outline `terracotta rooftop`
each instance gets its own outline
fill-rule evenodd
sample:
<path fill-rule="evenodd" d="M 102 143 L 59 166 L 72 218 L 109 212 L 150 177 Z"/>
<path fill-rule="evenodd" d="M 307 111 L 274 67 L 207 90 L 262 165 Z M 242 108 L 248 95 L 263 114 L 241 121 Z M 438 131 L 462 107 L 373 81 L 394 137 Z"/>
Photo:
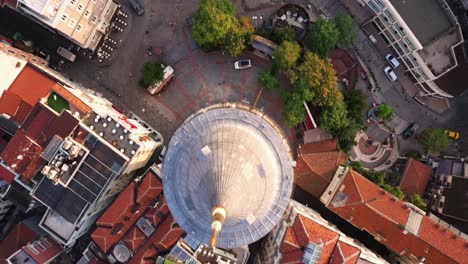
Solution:
<path fill-rule="evenodd" d="M 371 234 L 378 241 L 397 254 L 404 256 L 410 256 L 421 259 L 425 258 L 425 263 L 468 263 L 468 242 L 445 228 L 439 227 L 427 216 L 422 215 L 385 191 L 356 172 L 349 170 L 342 181 L 337 187 L 333 198 L 327 207 L 358 228 Z"/>
<path fill-rule="evenodd" d="M 21 127 L 13 137 L 3 151 L 0 156 L 5 162 L 9 166 L 17 173 L 30 181 L 36 174 L 44 160 L 39 156 L 54 136 L 59 136 L 64 138 L 70 134 L 76 127 L 79 121 L 67 111 L 62 112 L 60 116 L 56 115 L 53 111 L 38 102 L 31 111 Z"/>
<path fill-rule="evenodd" d="M 327 139 L 329 140 L 325 140 L 317 142 L 303 144 L 299 146 L 299 154 L 305 154 L 316 153 L 327 152 L 336 151 L 337 149 L 337 143 L 335 139 Z"/>
<path fill-rule="evenodd" d="M 18 109 L 19 105 L 21 101 L 21 97 L 12 92 L 8 90 L 5 90 L 1 96 L 0 99 L 0 114 L 9 114 L 7 115 L 14 117 Z"/>
<path fill-rule="evenodd" d="M 37 238 L 39 235 L 32 230 L 25 224 L 19 223 L 12 229 L 4 239 L 0 241 L 0 264 L 5 264 L 7 263 L 6 259 L 15 252 L 29 242 Z"/>
<path fill-rule="evenodd" d="M 85 104 L 82 100 L 60 85 L 56 83 L 50 88 L 64 99 L 71 105 L 77 109 L 81 114 L 86 114 L 92 110 L 89 106 Z"/>
<path fill-rule="evenodd" d="M 308 218 L 299 214 L 296 217 L 293 224 L 287 229 L 280 251 L 282 255 L 281 263 L 285 264 L 296 263 L 303 263 L 304 252 L 310 242 L 311 243 L 322 247 L 317 263 L 356 263 L 359 258 L 361 251 L 357 248 L 339 240 L 340 234 L 319 224 Z"/>
<path fill-rule="evenodd" d="M 305 154 L 300 154 L 297 159 L 294 174 L 295 175 L 294 180 L 296 185 L 316 197 L 320 197 L 331 181 L 338 167 L 346 162 L 346 158 L 344 153 L 336 151 L 332 151 L 330 152 L 325 152 Z"/>
<path fill-rule="evenodd" d="M 9 91 L 15 94 L 21 98 L 27 103 L 31 105 L 35 105 L 41 98 L 46 96 L 50 91 L 56 82 L 37 70 L 28 65 L 27 64 L 9 88 Z"/>
<path fill-rule="evenodd" d="M 407 161 L 401 182 L 400 183 L 400 189 L 404 192 L 409 195 L 415 194 L 422 196 L 432 173 L 432 168 L 429 166 L 421 162 L 411 158 Z"/>
<path fill-rule="evenodd" d="M 329 262 L 329 264 L 349 264 L 356 263 L 359 258 L 361 251 L 361 250 L 342 241 L 338 241 L 337 245 L 335 247 Z"/>
<path fill-rule="evenodd" d="M 123 241 L 128 248 L 133 253 L 129 263 L 145 263 L 145 259 L 149 259 L 154 261 L 154 257 L 163 252 L 168 251 L 184 232 L 181 227 L 178 226 L 170 213 L 162 193 L 162 184 L 160 179 L 156 176 L 155 172 L 150 169 L 139 183 L 133 182 L 125 189 L 105 212 L 96 222 L 97 227 L 90 236 L 94 242 L 105 254 L 111 254 L 113 246 Z M 143 222 L 147 226 L 141 226 Z"/>

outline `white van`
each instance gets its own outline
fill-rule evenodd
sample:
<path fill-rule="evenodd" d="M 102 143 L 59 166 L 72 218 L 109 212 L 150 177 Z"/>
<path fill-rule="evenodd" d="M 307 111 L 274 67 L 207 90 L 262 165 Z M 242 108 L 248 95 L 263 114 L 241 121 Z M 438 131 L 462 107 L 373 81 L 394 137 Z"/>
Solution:
<path fill-rule="evenodd" d="M 68 50 L 69 49 L 62 48 L 64 47 L 59 47 L 57 51 L 58 54 L 64 58 L 71 62 L 74 62 L 76 59 L 76 55 Z"/>
<path fill-rule="evenodd" d="M 162 92 L 164 88 L 174 76 L 174 69 L 170 66 L 165 67 L 162 63 L 161 66 L 162 67 L 164 68 L 164 75 L 163 80 L 159 82 L 152 86 L 148 87 L 148 89 L 149 93 L 153 95 Z"/>

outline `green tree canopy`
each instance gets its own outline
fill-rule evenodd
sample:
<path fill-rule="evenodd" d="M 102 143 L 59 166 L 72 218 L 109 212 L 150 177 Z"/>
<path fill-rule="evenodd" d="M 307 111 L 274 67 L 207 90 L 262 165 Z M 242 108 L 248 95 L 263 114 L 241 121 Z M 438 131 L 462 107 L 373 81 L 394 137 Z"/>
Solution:
<path fill-rule="evenodd" d="M 281 27 L 275 28 L 273 36 L 273 41 L 275 41 L 277 43 L 281 43 L 284 41 L 296 42 L 295 41 L 295 30 L 288 26 L 283 26 L 285 27 Z"/>
<path fill-rule="evenodd" d="M 275 65 L 281 69 L 286 70 L 293 68 L 296 64 L 301 54 L 301 49 L 299 45 L 295 42 L 289 41 L 283 41 L 274 52 L 273 54 L 274 60 Z"/>
<path fill-rule="evenodd" d="M 334 48 L 338 40 L 339 36 L 339 32 L 335 25 L 332 21 L 328 21 L 323 19 L 320 19 L 315 22 L 311 31 L 308 35 L 305 40 L 305 44 L 308 49 L 313 52 L 320 56 L 321 58 L 325 58 L 329 55 L 330 51 Z"/>
<path fill-rule="evenodd" d="M 348 111 L 348 116 L 350 120 L 354 120 L 356 122 L 360 122 L 362 118 L 363 114 L 363 110 L 364 111 L 366 107 L 365 98 L 366 98 L 364 94 L 359 90 L 351 90 L 345 93 L 344 94 L 344 101 L 346 105 L 346 107 Z"/>
<path fill-rule="evenodd" d="M 419 208 L 423 210 L 426 210 L 426 204 L 419 195 L 415 193 L 411 197 L 411 203 L 413 204 Z"/>
<path fill-rule="evenodd" d="M 341 48 L 350 48 L 352 45 L 355 39 L 356 31 L 356 26 L 354 21 L 352 17 L 348 15 L 342 15 L 342 14 L 335 17 L 334 22 L 339 33 L 339 35 L 337 43 Z"/>
<path fill-rule="evenodd" d="M 293 127 L 300 123 L 301 122 L 305 119 L 305 116 L 302 95 L 297 91 L 293 90 L 291 91 L 286 93 L 285 100 L 285 119 L 288 126 Z"/>
<path fill-rule="evenodd" d="M 320 58 L 315 54 L 310 52 L 306 52 L 303 58 L 303 63 L 298 66 L 296 71 L 290 71 L 290 79 L 293 84 L 298 80 L 300 76 L 306 80 L 309 88 L 308 94 L 313 95 L 310 97 L 305 97 L 306 101 L 311 101 L 314 106 L 325 107 L 332 107 L 334 104 L 343 100 L 341 92 L 338 90 L 336 81 L 334 68 L 331 63 Z"/>
<path fill-rule="evenodd" d="M 338 131 L 349 126 L 349 121 L 347 117 L 348 111 L 347 113 L 346 107 L 343 101 L 335 103 L 334 107 L 327 107 L 322 110 L 320 117 L 320 126 L 324 129 L 332 133 L 333 134 Z"/>
<path fill-rule="evenodd" d="M 164 68 L 161 63 L 155 63 L 147 62 L 143 64 L 142 71 L 142 76 L 140 82 L 141 86 L 148 87 L 154 85 L 159 82 L 163 80 L 164 76 Z"/>
<path fill-rule="evenodd" d="M 385 120 L 386 120 L 390 119 L 393 115 L 393 111 L 391 107 L 388 105 L 384 103 L 385 104 L 380 104 L 377 109 L 376 114 L 381 118 Z"/>
<path fill-rule="evenodd" d="M 221 48 L 232 56 L 238 56 L 241 52 L 251 40 L 253 35 L 254 29 L 246 18 L 237 19 L 235 15 L 236 11 L 234 4 L 230 1 L 226 0 L 201 0 L 200 5 L 195 14 L 194 19 L 194 23 L 192 29 L 192 36 L 196 43 L 204 50 L 216 48 Z"/>
<path fill-rule="evenodd" d="M 429 152 L 433 153 L 437 153 L 437 154 L 446 150 L 448 146 L 450 141 L 448 137 L 442 129 L 429 129 L 424 131 L 421 137 L 421 142 L 425 145 Z"/>
<path fill-rule="evenodd" d="M 259 82 L 262 86 L 263 87 L 268 90 L 273 90 L 279 87 L 279 82 L 277 78 L 273 75 L 271 71 L 260 71 L 258 75 L 258 80 Z"/>

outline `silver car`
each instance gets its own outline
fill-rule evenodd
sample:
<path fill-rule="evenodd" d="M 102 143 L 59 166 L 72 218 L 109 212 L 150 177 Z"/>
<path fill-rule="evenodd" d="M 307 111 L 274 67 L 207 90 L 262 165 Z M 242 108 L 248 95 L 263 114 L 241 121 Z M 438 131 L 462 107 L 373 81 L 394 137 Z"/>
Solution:
<path fill-rule="evenodd" d="M 385 58 L 386 58 L 387 61 L 393 69 L 396 69 L 400 64 L 396 58 L 391 54 L 387 54 Z"/>
<path fill-rule="evenodd" d="M 251 61 L 249 60 L 239 60 L 234 63 L 234 68 L 237 69 L 246 69 L 252 67 Z"/>
<path fill-rule="evenodd" d="M 384 72 L 389 80 L 392 81 L 392 82 L 397 80 L 397 77 L 395 73 L 391 67 L 389 66 L 388 66 L 384 68 Z"/>

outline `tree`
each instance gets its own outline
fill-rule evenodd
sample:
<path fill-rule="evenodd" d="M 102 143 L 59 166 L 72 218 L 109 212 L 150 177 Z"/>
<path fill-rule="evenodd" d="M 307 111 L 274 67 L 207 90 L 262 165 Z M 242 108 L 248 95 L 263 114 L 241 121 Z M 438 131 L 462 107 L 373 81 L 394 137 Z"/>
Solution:
<path fill-rule="evenodd" d="M 140 82 L 141 86 L 147 87 L 151 86 L 163 80 L 164 74 L 164 68 L 161 63 L 155 63 L 147 62 L 143 64 L 142 71 L 142 76 Z"/>
<path fill-rule="evenodd" d="M 207 50 L 215 48 L 221 48 L 232 56 L 236 56 L 240 54 L 245 47 L 251 42 L 254 30 L 248 19 L 244 17 L 237 19 L 235 15 L 236 11 L 234 4 L 230 1 L 226 0 L 202 0 L 199 7 L 195 13 L 194 22 L 192 29 L 192 36 L 195 41 L 202 49 Z"/>
<path fill-rule="evenodd" d="M 286 70 L 288 70 L 295 66 L 300 56 L 301 50 L 300 46 L 295 42 L 287 41 L 283 41 L 274 52 L 273 54 L 274 60 L 275 65 L 281 69 Z"/>
<path fill-rule="evenodd" d="M 279 87 L 279 82 L 277 78 L 273 75 L 271 71 L 260 71 L 258 75 L 258 80 L 262 87 L 268 90 L 273 90 Z"/>
<path fill-rule="evenodd" d="M 434 153 L 438 153 L 442 152 L 446 150 L 450 141 L 448 137 L 442 129 L 429 129 L 424 131 L 421 138 L 421 142 L 425 145 L 429 152 Z"/>
<path fill-rule="evenodd" d="M 305 119 L 305 116 L 302 95 L 297 91 L 293 90 L 291 91 L 286 93 L 285 98 L 285 118 L 286 122 L 290 127 L 294 127 Z"/>
<path fill-rule="evenodd" d="M 195 13 L 192 34 L 195 41 L 202 49 L 210 49 L 219 46 L 226 37 L 230 30 L 235 27 L 238 22 L 235 16 L 235 7 L 232 2 L 225 0 L 202 0 L 199 7 Z"/>
<path fill-rule="evenodd" d="M 343 101 L 337 103 L 332 107 L 327 107 L 322 110 L 320 117 L 320 126 L 324 129 L 334 134 L 338 131 L 349 126 L 349 121 L 347 117 L 347 112 L 346 107 Z"/>
<path fill-rule="evenodd" d="M 386 120 L 390 119 L 393 115 L 393 111 L 391 107 L 389 105 L 385 104 L 380 104 L 377 109 L 376 114 L 381 118 L 384 120 Z"/>
<path fill-rule="evenodd" d="M 275 29 L 273 36 L 273 41 L 278 42 L 276 43 L 281 43 L 284 41 L 296 42 L 295 41 L 295 30 L 288 26 L 283 26 L 285 27 L 279 27 Z"/>
<path fill-rule="evenodd" d="M 422 156 L 420 152 L 416 150 L 412 149 L 408 151 L 407 151 L 405 155 L 406 157 L 411 158 L 418 160 L 421 160 Z"/>
<path fill-rule="evenodd" d="M 423 210 L 426 210 L 426 204 L 419 195 L 415 193 L 411 197 L 411 203 L 413 204 L 419 208 Z"/>
<path fill-rule="evenodd" d="M 354 120 L 356 122 L 360 122 L 362 118 L 362 114 L 366 107 L 365 99 L 365 95 L 359 90 L 351 90 L 345 93 L 344 94 L 344 101 L 346 105 L 346 107 L 348 111 L 348 117 L 350 120 Z"/>
<path fill-rule="evenodd" d="M 355 140 L 356 134 L 358 130 L 359 132 L 360 127 L 360 123 L 350 120 L 349 125 L 338 130 L 333 134 L 338 140 L 338 149 L 342 150 L 343 152 L 348 153 L 351 149 L 354 146 L 358 144 Z"/>
<path fill-rule="evenodd" d="M 399 187 L 392 187 L 392 186 L 388 184 L 384 184 L 383 187 L 383 189 L 390 193 L 397 198 L 401 200 L 403 200 L 405 198 L 405 194 L 403 193 Z"/>
<path fill-rule="evenodd" d="M 348 15 L 342 15 L 342 14 L 335 17 L 334 22 L 339 33 L 339 37 L 337 43 L 341 48 L 351 48 L 352 45 L 355 39 L 356 30 L 356 26 L 352 17 Z"/>
<path fill-rule="evenodd" d="M 322 58 L 326 58 L 330 52 L 335 46 L 338 40 L 339 36 L 339 32 L 335 25 L 332 21 L 328 21 L 323 19 L 318 19 L 313 26 L 312 30 L 305 40 L 305 44 L 307 48 L 311 51 L 315 53 Z"/>
<path fill-rule="evenodd" d="M 336 81 L 334 68 L 329 61 L 325 61 L 313 53 L 309 52 L 306 52 L 303 59 L 303 63 L 298 66 L 296 70 L 290 72 L 290 79 L 293 84 L 299 79 L 299 76 L 307 81 L 309 91 L 308 94 L 314 95 L 310 98 L 304 98 L 308 101 L 311 101 L 314 106 L 325 107 L 332 107 L 334 104 L 343 100 L 341 92 L 338 90 Z"/>

